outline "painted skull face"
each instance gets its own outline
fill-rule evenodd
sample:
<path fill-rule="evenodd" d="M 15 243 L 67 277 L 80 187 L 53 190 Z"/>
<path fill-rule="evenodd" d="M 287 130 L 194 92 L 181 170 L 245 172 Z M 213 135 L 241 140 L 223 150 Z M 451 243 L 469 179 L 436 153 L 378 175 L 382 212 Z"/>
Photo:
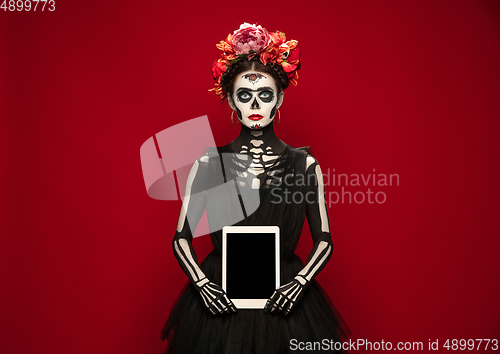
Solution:
<path fill-rule="evenodd" d="M 247 71 L 238 75 L 234 83 L 234 89 L 232 97 L 232 107 L 236 112 L 241 123 L 247 127 L 253 129 L 259 129 L 263 128 L 272 122 L 276 114 L 276 110 L 281 104 L 281 95 L 276 94 L 278 91 L 273 77 L 267 74 L 256 71 Z"/>

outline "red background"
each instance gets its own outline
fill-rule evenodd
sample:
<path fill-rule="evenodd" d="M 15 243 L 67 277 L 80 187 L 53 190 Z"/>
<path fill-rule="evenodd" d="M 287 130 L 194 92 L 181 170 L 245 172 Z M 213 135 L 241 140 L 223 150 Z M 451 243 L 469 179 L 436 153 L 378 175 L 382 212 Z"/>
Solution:
<path fill-rule="evenodd" d="M 290 39 L 297 39 L 303 54 L 299 85 L 286 91 L 277 135 L 292 146 L 311 145 L 324 171 L 335 169 L 339 173 L 395 173 L 400 175 L 400 186 L 377 188 L 387 194 L 385 204 L 335 204 L 329 208 L 335 251 L 329 264 L 318 277 L 353 332 L 352 338 L 373 341 L 418 341 L 479 338 L 500 338 L 499 269 L 499 181 L 500 7 L 499 1 L 424 1 L 240 2 L 96 1 L 72 2 L 56 0 L 56 12 L 0 12 L 1 215 L 0 264 L 0 353 L 160 353 L 165 345 L 158 336 L 173 301 L 186 280 L 170 249 L 181 202 L 159 202 L 146 196 L 138 152 L 144 140 L 165 128 L 201 115 L 208 115 L 217 144 L 222 145 L 235 138 L 239 128 L 230 124 L 230 111 L 208 88 L 214 86 L 209 67 L 219 54 L 214 45 L 245 21 L 284 31 Z M 203 237 L 194 241 L 201 258 L 209 252 L 209 238 Z M 305 258 L 311 245 L 306 227 L 298 253 Z"/>

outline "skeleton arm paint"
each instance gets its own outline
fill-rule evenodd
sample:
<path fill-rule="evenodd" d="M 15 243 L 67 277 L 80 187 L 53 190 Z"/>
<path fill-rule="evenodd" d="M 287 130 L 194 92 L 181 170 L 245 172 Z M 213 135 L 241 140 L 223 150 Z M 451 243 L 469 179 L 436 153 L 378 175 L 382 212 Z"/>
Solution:
<path fill-rule="evenodd" d="M 204 156 L 195 162 L 188 177 L 185 196 L 179 218 L 177 229 L 172 244 L 173 250 L 179 264 L 200 294 L 204 304 L 209 309 L 212 314 L 228 313 L 235 312 L 236 308 L 219 285 L 211 282 L 205 275 L 201 269 L 195 252 L 192 245 L 193 233 L 204 211 L 206 204 L 206 193 L 203 187 L 208 168 L 208 157 Z"/>
<path fill-rule="evenodd" d="M 273 312 L 278 311 L 283 312 L 286 316 L 302 296 L 305 289 L 319 272 L 323 269 L 331 256 L 333 249 L 333 244 L 330 233 L 328 217 L 324 193 L 324 187 L 323 176 L 319 165 L 313 157 L 307 156 L 306 175 L 307 181 L 314 180 L 314 184 L 308 186 L 308 193 L 312 193 L 315 197 L 307 199 L 306 215 L 313 240 L 313 247 L 303 268 L 292 281 L 278 288 L 266 304 L 265 311 Z"/>

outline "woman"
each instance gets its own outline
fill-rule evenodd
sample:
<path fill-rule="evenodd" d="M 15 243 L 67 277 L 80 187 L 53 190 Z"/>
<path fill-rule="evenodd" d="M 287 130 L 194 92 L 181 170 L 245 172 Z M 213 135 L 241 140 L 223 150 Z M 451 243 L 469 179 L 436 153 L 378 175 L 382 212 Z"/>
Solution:
<path fill-rule="evenodd" d="M 167 353 L 287 353 L 306 347 L 307 343 L 326 340 L 329 346 L 313 347 L 318 353 L 333 352 L 351 333 L 327 296 L 314 278 L 329 260 L 333 249 L 324 194 L 323 180 L 320 166 L 305 148 L 294 149 L 276 137 L 273 126 L 280 121 L 279 108 L 283 102 L 283 91 L 291 83 L 296 86 L 300 64 L 300 55 L 296 41 L 286 41 L 284 34 L 277 31 L 272 33 L 261 27 L 245 23 L 217 46 L 224 53 L 214 64 L 212 69 L 216 85 L 215 91 L 222 99 L 226 99 L 238 118 L 231 117 L 233 124 L 241 124 L 240 135 L 226 146 L 209 151 L 195 162 L 188 178 L 185 198 L 173 244 L 174 253 L 190 281 L 179 296 L 162 331 L 162 339 L 168 341 Z M 264 310 L 238 310 L 221 288 L 221 227 L 228 225 L 276 225 L 280 227 L 281 285 L 267 302 Z M 206 209 L 214 249 L 200 265 L 192 246 L 192 236 L 197 223 Z M 294 254 L 306 216 L 313 239 L 313 247 L 305 264 Z M 255 209 L 238 216 L 237 210 L 241 210 L 240 198 L 231 197 L 227 182 L 242 196 L 244 187 L 258 192 L 259 202 Z"/>

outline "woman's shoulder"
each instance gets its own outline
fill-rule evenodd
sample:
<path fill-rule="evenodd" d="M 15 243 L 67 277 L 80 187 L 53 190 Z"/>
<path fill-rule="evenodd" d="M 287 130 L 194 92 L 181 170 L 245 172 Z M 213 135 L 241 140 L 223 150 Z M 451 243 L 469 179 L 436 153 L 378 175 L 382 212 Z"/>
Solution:
<path fill-rule="evenodd" d="M 295 154 L 299 155 L 306 160 L 308 166 L 313 163 L 317 162 L 312 151 L 312 148 L 309 146 L 296 147 L 292 147 L 288 145 L 289 150 L 293 152 Z"/>
<path fill-rule="evenodd" d="M 309 156 L 313 157 L 314 155 L 311 146 L 293 147 L 287 144 L 287 147 L 291 150 L 292 150 L 305 156 Z"/>
<path fill-rule="evenodd" d="M 318 163 L 313 155 L 312 150 L 310 146 L 294 147 L 287 145 L 288 155 L 287 153 L 288 157 L 291 161 L 295 161 L 300 165 L 296 165 L 299 171 L 304 171 L 301 173 L 310 173 L 310 171 L 314 171 L 315 167 Z"/>

